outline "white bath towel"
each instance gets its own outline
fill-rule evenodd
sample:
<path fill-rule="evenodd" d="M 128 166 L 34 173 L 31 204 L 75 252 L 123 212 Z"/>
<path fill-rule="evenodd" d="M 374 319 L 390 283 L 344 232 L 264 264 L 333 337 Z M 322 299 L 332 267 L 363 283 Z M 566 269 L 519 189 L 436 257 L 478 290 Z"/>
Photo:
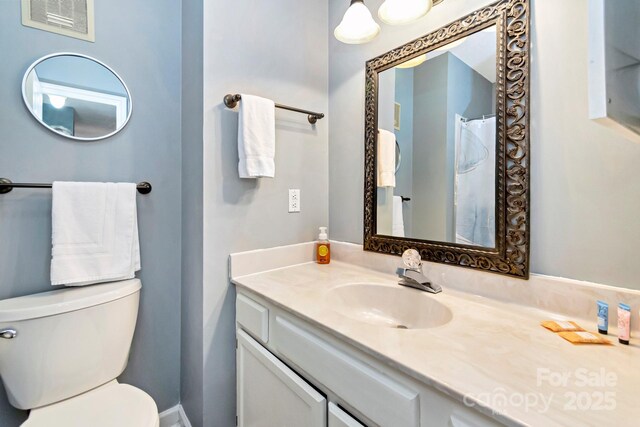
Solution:
<path fill-rule="evenodd" d="M 396 145 L 396 139 L 394 133 L 383 129 L 379 129 L 377 147 L 377 187 L 395 187 Z"/>
<path fill-rule="evenodd" d="M 133 278 L 136 271 L 140 270 L 140 253 L 138 231 L 136 200 L 136 185 L 128 183 L 101 183 L 53 182 L 51 284 L 58 285 L 78 286 Z"/>
<path fill-rule="evenodd" d="M 240 178 L 275 177 L 275 105 L 273 101 L 253 95 L 241 94 L 239 113 L 238 131 L 239 173 Z"/>
<path fill-rule="evenodd" d="M 398 237 L 405 237 L 404 225 L 403 216 L 403 202 L 401 196 L 393 196 L 392 225 L 392 235 Z"/>

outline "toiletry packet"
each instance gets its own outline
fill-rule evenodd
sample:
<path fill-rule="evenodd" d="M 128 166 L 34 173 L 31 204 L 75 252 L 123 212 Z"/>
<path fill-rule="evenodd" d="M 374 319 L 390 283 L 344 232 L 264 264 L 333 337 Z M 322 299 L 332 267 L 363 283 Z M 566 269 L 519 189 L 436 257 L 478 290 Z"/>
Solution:
<path fill-rule="evenodd" d="M 585 330 L 576 323 L 572 321 L 557 321 L 550 320 L 541 322 L 541 326 L 542 326 L 554 332 L 566 332 L 583 331 Z"/>
<path fill-rule="evenodd" d="M 574 344 L 598 344 L 611 345 L 610 341 L 596 334 L 590 332 L 584 331 L 579 331 L 575 332 L 560 332 L 557 334 L 566 340 Z"/>

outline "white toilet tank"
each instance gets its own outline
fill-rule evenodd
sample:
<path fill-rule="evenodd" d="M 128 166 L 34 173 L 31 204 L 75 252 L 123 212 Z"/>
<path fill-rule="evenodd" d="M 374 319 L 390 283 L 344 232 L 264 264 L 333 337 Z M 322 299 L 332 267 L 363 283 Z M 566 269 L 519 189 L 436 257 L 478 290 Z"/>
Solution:
<path fill-rule="evenodd" d="M 74 288 L 67 288 L 0 301 L 0 331 L 16 330 L 15 338 L 9 338 L 13 332 L 7 331 L 0 339 L 0 374 L 10 402 L 14 406 L 21 409 L 33 409 L 78 395 L 115 379 L 125 369 L 136 323 L 141 285 L 140 279 Z"/>

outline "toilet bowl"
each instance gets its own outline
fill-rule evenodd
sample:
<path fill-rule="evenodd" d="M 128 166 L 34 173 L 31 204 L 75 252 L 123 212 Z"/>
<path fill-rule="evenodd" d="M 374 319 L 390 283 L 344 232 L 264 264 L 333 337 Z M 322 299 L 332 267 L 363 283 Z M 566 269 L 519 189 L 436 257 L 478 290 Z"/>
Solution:
<path fill-rule="evenodd" d="M 28 427 L 85 427 L 157 427 L 159 423 L 157 407 L 152 398 L 143 391 L 132 386 L 118 383 L 116 379 L 125 369 L 136 323 L 141 285 L 138 279 L 75 288 L 67 288 L 0 301 L 0 374 L 11 405 L 21 409 L 30 410 L 29 417 L 23 426 Z"/>

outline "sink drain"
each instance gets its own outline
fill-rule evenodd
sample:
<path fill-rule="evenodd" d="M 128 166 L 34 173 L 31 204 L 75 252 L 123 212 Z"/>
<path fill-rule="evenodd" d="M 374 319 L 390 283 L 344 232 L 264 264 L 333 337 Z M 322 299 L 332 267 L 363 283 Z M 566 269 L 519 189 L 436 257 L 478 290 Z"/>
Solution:
<path fill-rule="evenodd" d="M 403 325 L 396 325 L 396 328 L 399 329 L 410 329 L 407 326 Z"/>

